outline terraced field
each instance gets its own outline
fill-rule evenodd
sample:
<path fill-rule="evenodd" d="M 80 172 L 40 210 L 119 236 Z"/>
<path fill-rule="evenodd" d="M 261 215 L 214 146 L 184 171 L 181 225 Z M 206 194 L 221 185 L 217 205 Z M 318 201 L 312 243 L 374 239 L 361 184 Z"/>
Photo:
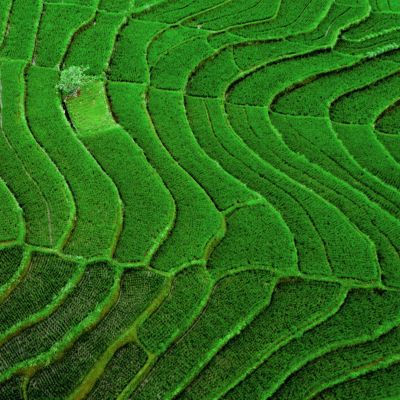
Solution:
<path fill-rule="evenodd" d="M 76 399 L 105 400 L 266 400 L 400 400 L 400 0 L 0 0 L 0 400 L 43 400 Z M 61 71 L 71 66 L 86 66 L 92 79 L 76 97 L 63 97 L 57 88 Z"/>

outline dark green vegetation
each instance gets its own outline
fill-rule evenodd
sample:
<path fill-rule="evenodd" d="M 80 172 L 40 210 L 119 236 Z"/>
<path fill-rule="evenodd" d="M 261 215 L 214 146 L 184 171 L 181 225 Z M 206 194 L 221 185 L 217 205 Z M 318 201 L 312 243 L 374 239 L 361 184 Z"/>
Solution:
<path fill-rule="evenodd" d="M 390 400 L 400 398 L 400 0 L 0 0 L 0 400 L 129 400 Z M 60 80 L 70 67 L 83 68 L 89 79 L 71 92 L 58 90 Z"/>

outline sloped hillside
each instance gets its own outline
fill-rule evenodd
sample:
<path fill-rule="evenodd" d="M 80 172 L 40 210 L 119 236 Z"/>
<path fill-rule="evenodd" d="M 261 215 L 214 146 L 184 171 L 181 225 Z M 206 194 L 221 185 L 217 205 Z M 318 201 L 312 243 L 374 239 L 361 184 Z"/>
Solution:
<path fill-rule="evenodd" d="M 0 0 L 0 400 L 129 400 L 390 400 L 400 399 L 400 0 Z M 62 70 L 81 65 L 92 79 L 73 96 L 63 96 L 58 87 Z"/>

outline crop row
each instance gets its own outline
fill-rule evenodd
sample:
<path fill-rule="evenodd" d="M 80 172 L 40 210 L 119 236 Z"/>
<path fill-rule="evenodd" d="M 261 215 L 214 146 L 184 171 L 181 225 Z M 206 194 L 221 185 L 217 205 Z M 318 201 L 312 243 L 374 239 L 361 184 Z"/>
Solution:
<path fill-rule="evenodd" d="M 203 259 L 206 246 L 219 231 L 223 220 L 221 215 L 205 192 L 195 181 L 177 162 L 168 152 L 160 140 L 147 112 L 142 86 L 122 83 L 110 83 L 109 88 L 110 97 L 113 104 L 113 110 L 123 128 L 130 134 L 133 139 L 144 151 L 148 160 L 156 170 L 174 199 L 176 210 L 176 218 L 174 226 L 170 234 L 156 254 L 152 264 L 157 268 L 164 270 L 169 270 L 197 259 Z"/>
<path fill-rule="evenodd" d="M 73 217 L 74 210 L 72 197 L 66 183 L 58 170 L 41 147 L 37 144 L 30 130 L 26 120 L 25 105 L 24 73 L 26 66 L 24 62 L 18 61 L 3 62 L 1 66 L 2 90 L 2 99 L 4 111 L 2 115 L 2 138 L 3 146 L 7 146 L 9 156 L 6 161 L 16 161 L 12 169 L 6 162 L 2 169 L 7 183 L 13 191 L 25 214 L 27 242 L 41 246 L 52 247 L 63 241 Z M 15 176 L 18 171 L 21 176 Z"/>
<path fill-rule="evenodd" d="M 76 215 L 75 224 L 63 251 L 68 253 L 85 256 L 92 256 L 110 254 L 116 240 L 120 227 L 122 215 L 121 205 L 117 189 L 112 181 L 99 167 L 97 163 L 78 139 L 69 124 L 62 109 L 61 102 L 55 87 L 58 80 L 58 73 L 54 70 L 40 67 L 32 66 L 27 73 L 27 117 L 34 136 L 56 164 L 63 175 L 72 193 L 76 207 Z"/>
<path fill-rule="evenodd" d="M 375 290 L 353 289 L 348 294 L 344 303 L 330 318 L 307 331 L 301 336 L 292 340 L 275 352 L 254 370 L 225 396 L 226 399 L 246 399 L 250 397 L 256 399 L 263 399 L 268 398 L 275 393 L 276 399 L 280 398 L 277 391 L 280 386 L 283 391 L 288 378 L 295 372 L 314 359 L 344 346 L 353 345 L 374 339 L 398 326 L 398 312 L 399 302 L 396 292 L 382 292 Z M 394 382 L 388 386 L 393 386 Z"/>
<path fill-rule="evenodd" d="M 94 367 L 97 360 L 118 337 L 133 324 L 135 320 L 145 309 L 160 289 L 163 282 L 161 277 L 147 271 L 138 271 L 131 269 L 124 272 L 121 278 L 121 287 L 119 296 L 117 301 L 95 328 L 82 334 L 72 347 L 65 351 L 62 358 L 40 370 L 30 379 L 28 390 L 29 397 L 33 399 L 42 399 L 44 395 L 48 398 L 64 398 L 76 388 L 88 372 Z"/>
<path fill-rule="evenodd" d="M 22 260 L 23 254 L 23 250 L 22 246 L 9 246 L 11 247 L 6 247 L 0 250 L 0 268 L 1 272 L 0 277 L 0 285 L 2 286 L 8 282 L 11 277 L 15 274 Z"/>
<path fill-rule="evenodd" d="M 168 191 L 157 173 L 148 162 L 143 152 L 132 139 L 114 120 L 108 108 L 103 85 L 99 82 L 94 82 L 83 89 L 79 98 L 69 99 L 66 104 L 70 118 L 79 138 L 106 173 L 113 181 L 118 189 L 123 207 L 123 224 L 114 255 L 116 259 L 125 262 L 142 262 L 150 257 L 158 247 L 173 223 L 175 211 L 173 201 Z"/>
<path fill-rule="evenodd" d="M 310 163 L 306 158 L 291 150 L 273 127 L 264 110 L 238 106 L 236 106 L 231 118 L 235 121 L 248 121 L 248 124 L 235 124 L 237 132 L 242 136 L 249 146 L 255 149 L 268 162 L 305 186 L 313 189 L 324 198 L 339 209 L 348 219 L 371 239 L 376 247 L 377 254 L 379 254 L 379 262 L 385 284 L 397 285 L 396 271 L 399 265 L 397 254 L 398 250 L 398 241 L 393 239 L 393 233 L 399 231 L 398 223 L 395 219 L 372 202 L 365 195 L 338 178 L 333 174 L 329 173 L 327 168 L 323 169 L 315 163 Z M 327 140 L 330 130 L 325 129 L 321 122 L 321 131 L 324 135 L 323 140 Z M 309 153 L 315 157 L 315 153 L 319 151 L 318 147 L 314 145 Z M 303 138 L 299 136 L 295 142 L 293 136 L 288 144 L 297 143 Z M 380 229 L 376 229 L 376 218 L 382 222 Z M 302 149 L 312 146 L 312 141 L 307 141 Z M 268 146 L 264 145 L 263 137 L 268 138 Z M 326 163 L 319 162 L 321 166 L 326 167 Z M 297 124 L 295 133 L 301 125 Z M 313 130 L 314 134 L 319 131 Z M 343 172 L 342 176 L 347 176 Z M 314 120 L 314 124 L 318 123 Z M 305 132 L 309 132 L 308 128 Z"/>
<path fill-rule="evenodd" d="M 113 284 L 115 272 L 107 265 L 92 264 L 85 268 L 85 270 L 80 279 L 70 291 L 64 300 L 52 314 L 38 322 L 34 325 L 26 328 L 12 337 L 0 347 L 0 369 L 3 373 L 7 368 L 14 367 L 18 364 L 31 359 L 43 358 L 44 354 L 52 348 L 62 349 L 61 341 L 69 332 L 74 331 L 79 333 L 79 325 L 86 319 L 94 319 L 95 315 L 94 310 L 101 305 L 106 298 Z M 83 322 L 83 327 L 87 327 L 88 323 Z M 34 289 L 31 289 L 34 295 L 36 293 Z M 28 276 L 27 281 L 32 280 Z M 69 344 L 73 338 L 69 338 Z"/>
<path fill-rule="evenodd" d="M 344 222 L 343 216 L 333 207 L 301 185 L 296 182 L 258 157 L 246 146 L 238 138 L 233 131 L 226 126 L 219 101 L 187 99 L 187 110 L 195 124 L 193 128 L 197 135 L 208 135 L 204 138 L 199 138 L 207 152 L 221 163 L 226 170 L 230 172 L 265 196 L 280 213 L 294 236 L 294 242 L 298 253 L 300 270 L 304 272 L 325 274 L 336 273 L 346 275 L 350 269 L 354 272 L 353 263 L 349 264 L 347 273 L 343 269 L 347 258 L 344 254 L 350 250 L 346 250 L 348 237 L 353 228 Z M 353 238 L 359 242 L 359 259 L 365 259 L 362 265 L 366 266 L 365 262 L 369 262 L 371 274 L 370 279 L 375 275 L 376 271 L 370 251 L 368 242 L 363 237 Z M 332 231 L 330 224 L 333 218 L 340 220 Z M 210 141 L 210 136 L 215 135 L 221 136 Z M 339 250 L 340 240 L 343 244 L 342 250 Z M 343 235 L 339 234 L 338 229 L 343 229 Z M 335 246 L 335 250 L 330 250 L 330 246 Z M 314 214 L 318 209 L 318 216 Z"/>
<path fill-rule="evenodd" d="M 146 378 L 133 394 L 134 398 L 141 399 L 155 399 L 161 392 L 165 399 L 169 399 L 199 371 L 216 352 L 224 344 L 234 335 L 240 331 L 269 300 L 274 286 L 273 276 L 266 271 L 245 271 L 223 278 L 214 287 L 207 305 L 195 322 L 167 351 L 154 366 Z M 173 370 L 173 375 L 169 372 Z"/>

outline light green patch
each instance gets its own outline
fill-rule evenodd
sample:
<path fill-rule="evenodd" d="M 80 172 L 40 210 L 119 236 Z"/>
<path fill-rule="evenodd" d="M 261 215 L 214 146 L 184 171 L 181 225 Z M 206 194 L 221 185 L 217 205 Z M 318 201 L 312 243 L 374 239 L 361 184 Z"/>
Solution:
<path fill-rule="evenodd" d="M 115 123 L 109 110 L 104 92 L 103 82 L 99 81 L 94 81 L 84 86 L 77 97 L 70 98 L 66 100 L 70 116 L 79 136 L 89 136 L 101 130 L 103 132 L 108 129 L 115 127 Z"/>

